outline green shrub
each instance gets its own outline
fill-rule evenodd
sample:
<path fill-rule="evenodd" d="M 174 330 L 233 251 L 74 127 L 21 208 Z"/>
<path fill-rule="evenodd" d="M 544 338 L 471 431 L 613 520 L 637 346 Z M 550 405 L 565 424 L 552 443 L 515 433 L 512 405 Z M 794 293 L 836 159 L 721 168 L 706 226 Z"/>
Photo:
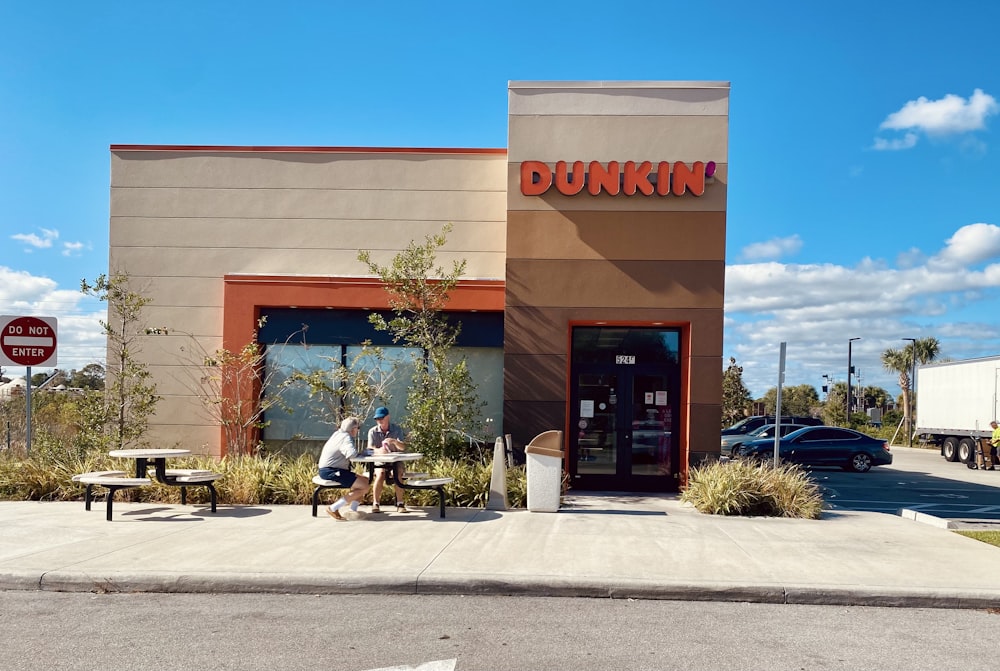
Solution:
<path fill-rule="evenodd" d="M 782 465 L 776 468 L 767 463 L 761 464 L 745 460 L 727 462 L 712 462 L 691 471 L 687 486 L 681 494 L 681 501 L 691 504 L 702 513 L 736 516 L 766 516 L 817 519 L 823 510 L 823 500 L 818 488 L 799 467 L 792 465 Z"/>

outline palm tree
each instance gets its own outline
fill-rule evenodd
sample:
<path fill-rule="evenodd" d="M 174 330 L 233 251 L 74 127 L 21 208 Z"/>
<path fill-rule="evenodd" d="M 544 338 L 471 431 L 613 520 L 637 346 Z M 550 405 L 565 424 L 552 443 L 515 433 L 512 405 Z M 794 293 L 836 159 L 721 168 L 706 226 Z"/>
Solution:
<path fill-rule="evenodd" d="M 907 427 L 907 435 L 911 437 L 913 429 L 913 419 L 910 415 L 911 403 L 911 387 L 910 370 L 914 360 L 922 364 L 929 363 L 937 358 L 940 351 L 940 342 L 935 338 L 916 339 L 900 349 L 888 349 L 881 354 L 881 361 L 886 371 L 898 373 L 898 379 L 902 392 L 904 417 Z"/>

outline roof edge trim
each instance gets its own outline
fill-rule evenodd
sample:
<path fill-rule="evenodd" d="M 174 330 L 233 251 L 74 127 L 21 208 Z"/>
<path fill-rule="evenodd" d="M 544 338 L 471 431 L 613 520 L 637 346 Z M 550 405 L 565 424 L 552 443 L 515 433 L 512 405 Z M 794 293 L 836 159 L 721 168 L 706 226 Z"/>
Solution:
<path fill-rule="evenodd" d="M 131 144 L 110 144 L 110 152 L 148 152 L 152 151 L 177 152 L 222 152 L 271 153 L 418 153 L 441 154 L 462 154 L 507 155 L 507 148 L 414 148 L 392 147 L 321 147 L 299 146 L 244 146 L 222 145 L 153 145 Z"/>

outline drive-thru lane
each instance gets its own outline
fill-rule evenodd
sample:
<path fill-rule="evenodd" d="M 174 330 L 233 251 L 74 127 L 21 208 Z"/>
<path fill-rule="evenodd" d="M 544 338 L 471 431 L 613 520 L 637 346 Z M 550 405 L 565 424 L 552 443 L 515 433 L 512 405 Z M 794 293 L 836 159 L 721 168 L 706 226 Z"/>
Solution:
<path fill-rule="evenodd" d="M 856 473 L 835 469 L 814 469 L 810 474 L 822 488 L 826 501 L 835 509 L 893 513 L 905 508 L 949 520 L 967 520 L 982 524 L 996 522 L 1000 527 L 1000 471 L 973 470 L 960 463 L 947 462 L 937 450 L 893 446 L 894 463 L 890 466 L 875 467 L 869 473 Z"/>

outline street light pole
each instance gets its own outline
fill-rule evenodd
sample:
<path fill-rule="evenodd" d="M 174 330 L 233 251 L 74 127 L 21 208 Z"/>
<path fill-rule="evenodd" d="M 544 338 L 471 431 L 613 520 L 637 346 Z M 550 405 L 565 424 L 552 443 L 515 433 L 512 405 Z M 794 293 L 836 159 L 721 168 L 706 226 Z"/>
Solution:
<path fill-rule="evenodd" d="M 847 414 L 846 416 L 847 426 L 850 426 L 850 418 L 852 407 L 852 401 L 851 378 L 853 372 L 852 363 L 852 345 L 853 341 L 861 339 L 860 337 L 849 338 L 848 364 L 847 379 Z"/>
<path fill-rule="evenodd" d="M 915 346 L 916 338 L 903 338 L 902 340 L 911 342 L 911 363 L 910 386 L 910 392 L 907 397 L 908 409 L 907 407 L 908 425 L 908 446 L 912 448 L 913 432 L 913 414 L 915 386 Z"/>

